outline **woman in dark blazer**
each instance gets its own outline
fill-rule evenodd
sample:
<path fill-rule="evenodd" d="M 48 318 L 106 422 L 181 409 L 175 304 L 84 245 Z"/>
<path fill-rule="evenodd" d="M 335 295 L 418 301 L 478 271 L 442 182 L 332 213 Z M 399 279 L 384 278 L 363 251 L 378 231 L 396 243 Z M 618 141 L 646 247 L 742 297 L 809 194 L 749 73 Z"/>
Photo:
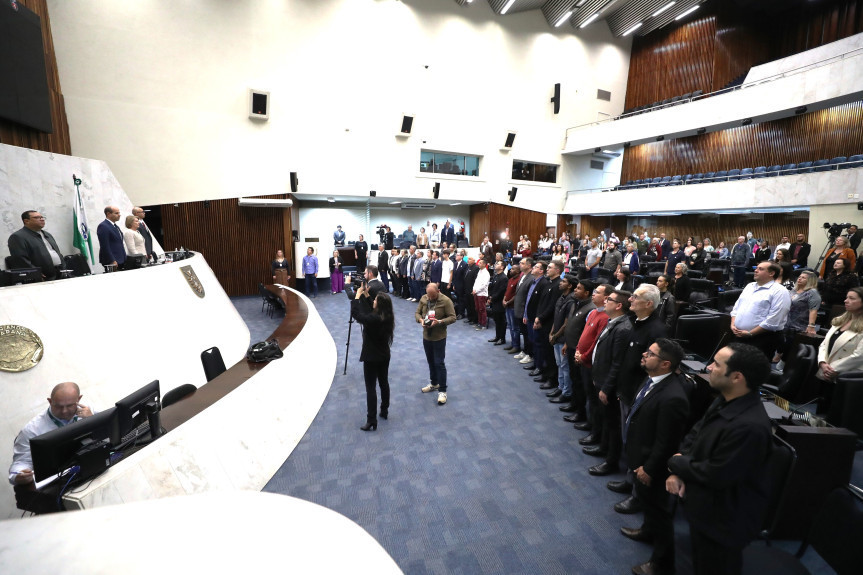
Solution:
<path fill-rule="evenodd" d="M 364 431 L 377 430 L 377 384 L 381 389 L 381 399 L 380 416 L 387 420 L 390 395 L 388 380 L 388 370 L 390 359 L 390 352 L 394 331 L 394 318 L 392 302 L 388 294 L 380 293 L 370 302 L 367 285 L 363 285 L 356 293 L 355 299 L 351 301 L 351 314 L 363 327 L 363 342 L 360 360 L 363 364 L 363 369 L 367 398 L 367 422 L 360 429 Z"/>
<path fill-rule="evenodd" d="M 329 258 L 329 264 L 331 288 L 333 294 L 340 293 L 344 288 L 344 277 L 342 268 L 343 262 L 339 254 L 338 250 L 333 250 L 333 257 Z"/>
<path fill-rule="evenodd" d="M 608 282 L 614 285 L 617 291 L 622 291 L 634 292 L 630 269 L 625 266 L 621 266 L 619 271 L 615 273 L 616 282 Z"/>
<path fill-rule="evenodd" d="M 290 266 L 282 250 L 277 250 L 276 258 L 271 262 L 271 268 L 273 279 L 273 281 L 276 281 L 276 269 L 285 269 L 290 275 Z M 291 279 L 289 274 L 287 279 Z"/>
<path fill-rule="evenodd" d="M 683 263 L 678 263 L 674 269 L 674 290 L 673 295 L 677 301 L 688 302 L 691 291 L 691 287 L 690 280 L 687 275 L 688 271 L 688 267 Z"/>

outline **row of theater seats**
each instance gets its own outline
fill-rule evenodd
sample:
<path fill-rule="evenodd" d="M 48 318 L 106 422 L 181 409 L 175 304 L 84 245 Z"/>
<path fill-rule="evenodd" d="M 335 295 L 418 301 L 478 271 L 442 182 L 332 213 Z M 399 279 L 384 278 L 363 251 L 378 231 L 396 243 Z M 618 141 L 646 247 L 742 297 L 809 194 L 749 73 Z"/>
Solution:
<path fill-rule="evenodd" d="M 838 156 L 831 159 L 822 159 L 815 161 L 806 161 L 798 164 L 792 163 L 783 165 L 761 166 L 750 168 L 723 170 L 712 172 L 670 176 L 631 180 L 625 184 L 614 186 L 613 190 L 620 190 L 651 187 L 659 187 L 696 184 L 770 177 L 855 168 L 863 166 L 863 154 L 857 154 L 849 157 L 843 156 Z"/>
<path fill-rule="evenodd" d="M 650 104 L 626 109 L 621 116 L 616 117 L 615 119 L 632 116 L 665 108 L 689 102 L 703 95 L 703 90 L 697 90 L 693 92 L 654 102 Z"/>

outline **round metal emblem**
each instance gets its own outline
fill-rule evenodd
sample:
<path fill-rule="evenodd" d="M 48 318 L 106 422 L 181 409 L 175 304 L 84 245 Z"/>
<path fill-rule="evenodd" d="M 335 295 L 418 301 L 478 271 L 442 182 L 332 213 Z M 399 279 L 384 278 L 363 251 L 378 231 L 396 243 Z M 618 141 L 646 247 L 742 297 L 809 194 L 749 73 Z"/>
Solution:
<path fill-rule="evenodd" d="M 42 358 L 44 349 L 43 343 L 37 334 L 28 328 L 17 325 L 0 325 L 0 370 L 10 372 L 19 372 L 28 370 L 36 366 Z"/>

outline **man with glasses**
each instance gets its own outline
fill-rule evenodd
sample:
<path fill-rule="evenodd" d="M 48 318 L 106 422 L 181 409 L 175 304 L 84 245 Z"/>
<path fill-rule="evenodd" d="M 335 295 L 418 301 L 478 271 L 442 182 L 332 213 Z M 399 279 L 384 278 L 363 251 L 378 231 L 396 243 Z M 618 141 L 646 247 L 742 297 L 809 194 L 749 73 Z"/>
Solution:
<path fill-rule="evenodd" d="M 97 228 L 97 236 L 100 245 L 99 250 L 99 262 L 104 266 L 112 265 L 116 268 L 125 263 L 126 257 L 124 245 L 123 235 L 116 223 L 120 218 L 120 210 L 115 206 L 108 206 L 104 208 L 104 212 L 106 219 L 101 222 Z"/>
<path fill-rule="evenodd" d="M 602 432 L 601 405 L 599 401 L 597 389 L 593 384 L 592 369 L 592 359 L 598 337 L 606 327 L 609 318 L 605 311 L 605 303 L 608 296 L 614 291 L 607 283 L 596 287 L 591 294 L 591 300 L 595 307 L 586 317 L 585 326 L 577 345 L 574 360 L 579 366 L 583 385 L 587 396 L 589 419 L 590 434 L 580 439 L 579 444 L 586 446 L 584 450 L 587 454 L 592 454 L 592 448 L 600 443 Z M 587 446 L 592 446 L 589 452 Z"/>
<path fill-rule="evenodd" d="M 39 268 L 44 281 L 53 280 L 58 276 L 63 262 L 63 257 L 53 236 L 44 230 L 46 222 L 44 216 L 34 210 L 28 210 L 21 214 L 23 227 L 10 236 L 7 243 L 11 256 L 20 258 L 27 267 Z"/>
<path fill-rule="evenodd" d="M 629 308 L 630 292 L 614 290 L 605 300 L 605 312 L 610 320 L 599 336 L 593 353 L 592 364 L 593 382 L 598 391 L 598 397 L 601 404 L 599 411 L 602 424 L 602 434 L 600 445 L 584 449 L 585 453 L 605 458 L 604 462 L 588 468 L 590 475 L 605 476 L 618 471 L 622 446 L 620 412 L 618 392 L 625 348 L 629 344 L 632 326 L 626 314 Z"/>
<path fill-rule="evenodd" d="M 762 351 L 770 360 L 780 344 L 782 331 L 785 326 L 791 303 L 790 295 L 787 289 L 774 280 L 781 274 L 780 265 L 770 262 L 760 262 L 756 268 L 754 274 L 754 282 L 748 284 L 744 289 L 731 312 L 731 329 L 736 341 L 754 346 Z"/>
<path fill-rule="evenodd" d="M 642 353 L 641 366 L 648 377 L 640 380 L 640 388 L 630 411 L 624 421 L 624 448 L 628 465 L 636 477 L 635 490 L 644 508 L 644 520 L 639 528 L 621 527 L 621 534 L 636 541 L 653 543 L 654 549 L 649 561 L 632 568 L 634 574 L 651 574 L 674 573 L 675 555 L 672 505 L 664 484 L 668 476 L 667 461 L 678 450 L 689 412 L 689 404 L 682 375 L 675 373 L 685 353 L 679 344 L 669 339 L 659 338 Z"/>

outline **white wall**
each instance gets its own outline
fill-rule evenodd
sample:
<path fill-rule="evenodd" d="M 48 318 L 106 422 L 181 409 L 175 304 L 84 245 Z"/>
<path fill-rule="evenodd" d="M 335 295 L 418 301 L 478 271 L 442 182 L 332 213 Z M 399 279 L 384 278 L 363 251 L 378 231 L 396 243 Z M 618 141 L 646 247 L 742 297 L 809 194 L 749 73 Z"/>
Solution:
<path fill-rule="evenodd" d="M 289 171 L 299 172 L 302 192 L 364 196 L 374 188 L 380 197 L 428 198 L 431 179 L 444 180 L 440 198 L 507 202 L 512 159 L 560 164 L 565 129 L 596 117 L 598 112 L 619 113 L 623 107 L 631 39 L 614 39 L 604 24 L 578 32 L 550 29 L 539 10 L 497 17 L 484 1 L 461 7 L 449 0 L 294 0 L 290 2 L 185 2 L 170 4 L 111 0 L 95 3 L 48 0 L 74 154 L 105 159 L 136 203 L 150 204 L 286 192 Z M 471 182 L 418 174 L 419 153 L 422 148 L 482 155 L 481 177 Z M 247 119 L 247 91 L 249 87 L 271 91 L 271 118 L 265 124 Z M 539 193 L 529 202 L 533 210 L 558 211 L 562 195 L 559 187 Z M 412 136 L 405 141 L 395 138 L 403 112 L 416 114 Z M 553 116 L 549 99 L 556 81 L 562 84 L 562 113 Z M 508 129 L 518 132 L 512 152 L 499 152 Z M 526 208 L 531 186 L 523 186 L 514 205 Z M 612 92 L 611 103 L 594 99 L 598 87 Z"/>

